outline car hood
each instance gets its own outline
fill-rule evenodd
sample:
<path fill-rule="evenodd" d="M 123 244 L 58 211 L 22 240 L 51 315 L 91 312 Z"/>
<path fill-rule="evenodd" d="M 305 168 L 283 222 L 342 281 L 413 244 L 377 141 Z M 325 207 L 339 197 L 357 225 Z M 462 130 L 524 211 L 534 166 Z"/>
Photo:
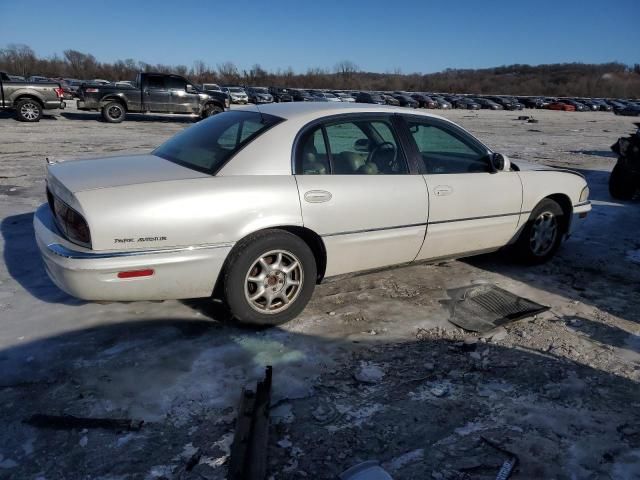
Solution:
<path fill-rule="evenodd" d="M 148 154 L 144 155 L 119 156 L 87 160 L 74 160 L 48 165 L 48 182 L 55 184 L 60 184 L 73 193 L 89 190 L 137 184 L 208 177 L 209 175 L 181 166 L 157 156 Z"/>
<path fill-rule="evenodd" d="M 520 171 L 555 171 L 569 173 L 584 177 L 581 173 L 573 170 L 564 168 L 560 168 L 542 164 L 538 164 L 517 159 L 515 160 L 510 158 L 511 164 L 517 166 Z"/>

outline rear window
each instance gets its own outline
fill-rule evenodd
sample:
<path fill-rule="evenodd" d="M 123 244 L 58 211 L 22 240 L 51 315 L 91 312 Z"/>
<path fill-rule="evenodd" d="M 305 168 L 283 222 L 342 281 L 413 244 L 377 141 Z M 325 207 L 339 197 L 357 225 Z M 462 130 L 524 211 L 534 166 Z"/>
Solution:
<path fill-rule="evenodd" d="M 245 146 L 267 130 L 284 120 L 275 116 L 244 111 L 229 111 L 211 117 L 181 132 L 154 150 L 153 154 L 188 168 L 214 175 L 228 160 Z"/>

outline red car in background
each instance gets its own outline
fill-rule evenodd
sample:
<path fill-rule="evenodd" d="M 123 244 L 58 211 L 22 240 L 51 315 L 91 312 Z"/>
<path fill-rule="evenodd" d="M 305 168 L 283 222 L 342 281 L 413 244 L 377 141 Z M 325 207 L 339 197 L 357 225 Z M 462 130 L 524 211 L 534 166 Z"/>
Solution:
<path fill-rule="evenodd" d="M 576 111 L 576 107 L 572 105 L 564 103 L 559 101 L 556 101 L 549 104 L 544 108 L 554 110 L 571 111 Z"/>

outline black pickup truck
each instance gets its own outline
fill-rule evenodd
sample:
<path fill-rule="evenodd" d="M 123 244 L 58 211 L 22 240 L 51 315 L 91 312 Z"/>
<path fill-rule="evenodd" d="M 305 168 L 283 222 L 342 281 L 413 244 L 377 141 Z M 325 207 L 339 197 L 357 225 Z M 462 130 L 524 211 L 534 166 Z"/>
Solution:
<path fill-rule="evenodd" d="M 128 113 L 168 113 L 197 115 L 202 119 L 229 109 L 230 100 L 227 94 L 223 92 L 202 91 L 186 79 L 178 75 L 155 73 L 139 73 L 133 86 L 84 84 L 78 90 L 78 96 L 77 109 L 82 110 L 91 110 L 100 111 L 104 120 L 111 123 L 118 123 L 123 121 Z"/>

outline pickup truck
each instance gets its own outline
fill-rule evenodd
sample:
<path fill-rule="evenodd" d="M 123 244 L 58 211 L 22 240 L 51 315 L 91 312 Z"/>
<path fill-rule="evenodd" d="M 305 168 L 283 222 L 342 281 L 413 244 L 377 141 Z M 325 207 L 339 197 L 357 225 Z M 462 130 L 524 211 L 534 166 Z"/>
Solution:
<path fill-rule="evenodd" d="M 62 88 L 58 83 L 52 82 L 38 82 L 16 81 L 12 80 L 8 74 L 4 72 L 0 72 L 0 109 L 15 110 L 18 121 L 29 122 L 38 122 L 42 116 L 43 110 L 48 109 L 63 109 L 66 105 L 63 99 L 64 92 Z"/>
<path fill-rule="evenodd" d="M 105 122 L 118 123 L 123 121 L 128 113 L 155 113 L 196 114 L 202 119 L 229 109 L 229 96 L 222 92 L 205 92 L 199 89 L 186 79 L 178 75 L 155 73 L 139 73 L 134 86 L 85 84 L 79 88 L 77 93 L 79 98 L 77 105 L 78 110 L 100 111 Z"/>

